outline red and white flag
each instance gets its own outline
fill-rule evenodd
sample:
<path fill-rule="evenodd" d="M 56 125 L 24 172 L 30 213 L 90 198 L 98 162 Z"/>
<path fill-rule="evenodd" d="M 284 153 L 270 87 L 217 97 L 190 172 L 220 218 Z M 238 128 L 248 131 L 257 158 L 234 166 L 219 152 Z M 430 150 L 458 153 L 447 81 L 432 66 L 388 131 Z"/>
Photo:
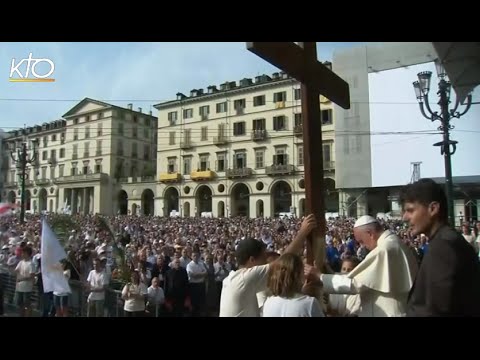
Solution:
<path fill-rule="evenodd" d="M 0 216 L 2 216 L 10 214 L 12 210 L 18 207 L 18 205 L 17 204 L 7 203 L 0 203 Z"/>

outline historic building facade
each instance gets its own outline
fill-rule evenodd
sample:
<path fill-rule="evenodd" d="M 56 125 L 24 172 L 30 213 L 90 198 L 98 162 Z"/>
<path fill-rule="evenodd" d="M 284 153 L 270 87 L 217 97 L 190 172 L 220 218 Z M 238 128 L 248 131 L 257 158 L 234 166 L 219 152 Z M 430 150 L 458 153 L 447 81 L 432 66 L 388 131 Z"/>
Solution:
<path fill-rule="evenodd" d="M 227 82 L 218 87 L 210 86 L 206 89 L 193 89 L 188 96 L 178 92 L 176 100 L 162 103 L 155 106 L 158 111 L 158 141 L 157 172 L 158 176 L 156 206 L 157 214 L 167 216 L 174 213 L 184 216 L 228 216 L 243 215 L 251 217 L 263 216 L 268 217 L 287 212 L 302 216 L 304 212 L 303 150 L 300 84 L 283 73 L 276 73 L 271 76 L 262 75 L 252 79 L 245 78 L 238 82 Z M 324 160 L 324 168 L 327 186 L 330 191 L 327 197 L 327 210 L 334 212 L 338 210 L 338 198 L 335 192 L 335 167 L 332 103 L 322 96 L 321 101 Z"/>
<path fill-rule="evenodd" d="M 28 159 L 32 159 L 35 152 L 34 161 L 27 165 L 26 176 L 26 210 L 32 212 L 48 211 L 53 213 L 67 208 L 73 213 L 99 213 L 106 214 L 127 213 L 128 191 L 132 200 L 146 214 L 154 214 L 154 206 L 157 118 L 149 114 L 144 114 L 139 108 L 136 112 L 131 105 L 123 108 L 92 99 L 86 98 L 71 109 L 60 120 L 10 132 L 3 142 L 3 152 L 13 152 L 13 157 L 4 157 L 6 164 L 2 173 L 4 184 L 1 197 L 13 203 L 20 203 L 21 195 L 21 182 L 20 151 L 23 143 L 27 144 Z M 138 189 L 132 184 L 138 184 Z M 141 191 L 137 197 L 136 191 Z"/>

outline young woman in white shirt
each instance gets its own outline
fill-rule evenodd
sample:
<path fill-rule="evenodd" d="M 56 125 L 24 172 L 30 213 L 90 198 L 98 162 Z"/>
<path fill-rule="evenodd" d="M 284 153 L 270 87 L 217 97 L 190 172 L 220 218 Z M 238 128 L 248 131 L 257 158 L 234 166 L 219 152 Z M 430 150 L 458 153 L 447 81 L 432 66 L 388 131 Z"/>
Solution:
<path fill-rule="evenodd" d="M 269 291 L 272 296 L 268 297 L 263 306 L 263 317 L 325 317 L 320 304 L 316 298 L 303 294 L 302 290 L 305 279 L 304 276 L 304 266 L 300 256 L 292 253 L 286 253 L 271 264 L 268 273 L 267 286 Z"/>
<path fill-rule="evenodd" d="M 145 305 L 148 293 L 148 289 L 144 283 L 140 281 L 140 275 L 137 269 L 131 274 L 131 280 L 132 282 L 125 285 L 122 291 L 122 297 L 125 301 L 124 310 L 126 317 L 140 317 L 145 315 Z"/>

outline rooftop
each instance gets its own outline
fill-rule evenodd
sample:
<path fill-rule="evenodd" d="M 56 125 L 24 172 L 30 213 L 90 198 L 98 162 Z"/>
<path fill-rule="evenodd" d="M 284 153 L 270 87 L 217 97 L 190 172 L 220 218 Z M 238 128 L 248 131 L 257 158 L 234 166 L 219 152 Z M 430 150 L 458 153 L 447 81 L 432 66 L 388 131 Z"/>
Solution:
<path fill-rule="evenodd" d="M 287 80 L 293 80 L 289 75 L 282 71 L 273 73 L 271 76 L 265 74 L 257 76 L 254 79 L 250 78 L 244 78 L 238 81 L 238 85 L 236 81 L 225 82 L 218 87 L 214 85 L 208 86 L 205 92 L 203 89 L 192 89 L 190 92 L 190 97 L 180 92 L 176 94 L 176 99 L 164 102 L 155 105 L 153 106 L 157 109 L 174 105 L 180 102 L 201 100 L 205 100 L 205 98 L 221 95 L 233 91 L 249 90 L 256 87 L 270 85 L 283 82 Z M 324 62 L 324 65 L 331 67 L 331 62 Z"/>

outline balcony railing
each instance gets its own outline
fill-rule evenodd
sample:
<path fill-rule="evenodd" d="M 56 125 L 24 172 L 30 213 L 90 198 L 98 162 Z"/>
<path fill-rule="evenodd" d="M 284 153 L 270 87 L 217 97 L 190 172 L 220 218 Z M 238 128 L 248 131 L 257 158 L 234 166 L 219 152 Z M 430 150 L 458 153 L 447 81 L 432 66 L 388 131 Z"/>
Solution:
<path fill-rule="evenodd" d="M 149 175 L 147 176 L 141 176 L 141 182 L 150 182 L 155 181 L 155 176 L 153 175 Z"/>
<path fill-rule="evenodd" d="M 227 169 L 226 174 L 227 178 L 249 177 L 253 174 L 253 170 L 250 168 L 244 167 L 246 168 L 231 168 Z"/>
<path fill-rule="evenodd" d="M 162 182 L 166 183 L 167 182 L 177 182 L 181 181 L 181 174 L 177 172 L 173 172 L 171 173 L 161 173 L 159 177 L 159 181 Z"/>
<path fill-rule="evenodd" d="M 324 161 L 323 166 L 325 171 L 326 170 L 334 170 L 335 168 L 335 161 Z"/>
<path fill-rule="evenodd" d="M 228 143 L 227 137 L 224 135 L 220 136 L 218 136 L 213 138 L 213 143 L 218 146 L 220 145 L 224 145 Z"/>
<path fill-rule="evenodd" d="M 255 141 L 263 141 L 267 139 L 267 131 L 265 130 L 253 130 L 252 133 L 252 140 Z"/>
<path fill-rule="evenodd" d="M 4 184 L 5 188 L 16 188 L 18 185 L 18 183 L 16 182 L 7 182 Z"/>
<path fill-rule="evenodd" d="M 35 183 L 40 186 L 41 185 L 46 185 L 50 184 L 50 179 L 42 178 L 38 179 L 37 180 L 36 178 Z"/>
<path fill-rule="evenodd" d="M 297 136 L 303 136 L 303 125 L 295 125 L 294 128 L 294 135 Z"/>
<path fill-rule="evenodd" d="M 211 180 L 215 178 L 215 172 L 214 172 L 210 170 L 200 171 L 192 171 L 190 175 L 191 179 L 195 181 L 207 180 Z"/>
<path fill-rule="evenodd" d="M 295 168 L 293 165 L 289 164 L 275 164 L 267 167 L 265 171 L 267 175 L 271 176 L 275 176 L 291 174 L 295 172 Z"/>
<path fill-rule="evenodd" d="M 90 174 L 80 174 L 68 176 L 64 176 L 56 178 L 53 183 L 62 183 L 81 182 L 92 182 L 97 181 L 104 180 L 108 179 L 108 175 L 101 173 L 94 173 Z"/>
<path fill-rule="evenodd" d="M 185 150 L 187 149 L 191 149 L 193 146 L 192 141 L 188 139 L 184 139 L 180 144 L 180 148 Z"/>

